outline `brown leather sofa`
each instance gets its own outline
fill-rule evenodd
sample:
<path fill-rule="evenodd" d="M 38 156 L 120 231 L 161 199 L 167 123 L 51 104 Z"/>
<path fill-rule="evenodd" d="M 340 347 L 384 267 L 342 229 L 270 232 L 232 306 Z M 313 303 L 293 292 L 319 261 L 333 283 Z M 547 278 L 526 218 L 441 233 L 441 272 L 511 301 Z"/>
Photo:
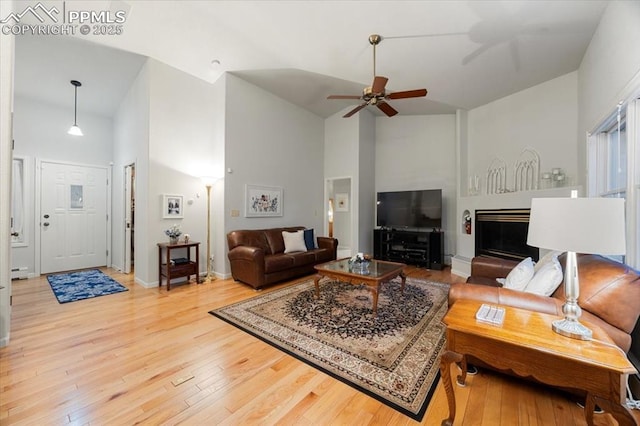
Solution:
<path fill-rule="evenodd" d="M 293 227 L 251 230 L 237 230 L 227 233 L 228 250 L 228 258 L 230 262 L 232 277 L 236 280 L 250 285 L 256 289 L 281 281 L 313 273 L 315 264 L 336 260 L 337 255 L 338 239 L 323 237 L 317 237 L 317 248 L 304 252 L 284 253 L 285 247 L 282 231 L 293 232 L 305 229 L 305 227 Z"/>
<path fill-rule="evenodd" d="M 578 302 L 582 310 L 581 322 L 594 324 L 604 330 L 618 346 L 627 353 L 631 345 L 631 334 L 640 314 L 640 275 L 630 267 L 598 255 L 578 255 L 578 270 L 580 295 Z M 562 309 L 565 300 L 564 283 L 549 297 L 503 288 L 496 282 L 495 278 L 506 277 L 510 271 L 519 262 L 480 256 L 472 259 L 471 274 L 466 283 L 459 283 L 452 285 L 449 295 L 449 306 L 459 299 L 471 299 L 493 304 L 500 304 L 554 315 L 563 316 Z M 558 257 L 564 271 L 566 254 Z"/>

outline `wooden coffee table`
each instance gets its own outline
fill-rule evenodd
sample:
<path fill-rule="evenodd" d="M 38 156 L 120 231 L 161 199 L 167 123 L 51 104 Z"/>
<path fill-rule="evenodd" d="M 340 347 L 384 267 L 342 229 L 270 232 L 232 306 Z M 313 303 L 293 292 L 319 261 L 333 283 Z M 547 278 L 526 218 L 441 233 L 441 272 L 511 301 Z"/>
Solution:
<path fill-rule="evenodd" d="M 406 278 L 403 271 L 405 264 L 399 263 L 375 260 L 371 260 L 367 272 L 360 271 L 356 268 L 349 267 L 349 258 L 346 258 L 321 264 L 315 266 L 317 273 L 314 278 L 314 282 L 316 291 L 316 297 L 319 298 L 319 281 L 324 276 L 332 278 L 344 282 L 356 285 L 364 284 L 373 293 L 373 303 L 372 310 L 374 317 L 377 313 L 378 294 L 380 287 L 383 282 L 387 282 L 398 276 L 401 276 L 401 291 L 403 291 L 405 286 Z"/>
<path fill-rule="evenodd" d="M 552 322 L 559 317 L 505 306 L 505 317 L 502 325 L 493 325 L 477 321 L 475 315 L 482 302 L 458 299 L 443 319 L 447 327 L 447 347 L 441 358 L 440 370 L 449 405 L 449 418 L 442 420 L 442 425 L 452 425 L 455 417 L 455 396 L 451 381 L 450 363 L 454 362 L 461 363 L 461 375 L 456 379 L 460 385 L 464 385 L 466 378 L 466 356 L 472 356 L 500 370 L 513 372 L 520 376 L 530 377 L 549 385 L 586 391 L 585 415 L 588 424 L 593 426 L 593 412 L 596 403 L 616 418 L 620 425 L 638 425 L 640 414 L 624 406 L 627 376 L 637 372 L 625 355 L 602 330 L 591 324 L 587 325 L 593 330 L 594 341 L 584 341 L 568 338 L 552 331 Z"/>

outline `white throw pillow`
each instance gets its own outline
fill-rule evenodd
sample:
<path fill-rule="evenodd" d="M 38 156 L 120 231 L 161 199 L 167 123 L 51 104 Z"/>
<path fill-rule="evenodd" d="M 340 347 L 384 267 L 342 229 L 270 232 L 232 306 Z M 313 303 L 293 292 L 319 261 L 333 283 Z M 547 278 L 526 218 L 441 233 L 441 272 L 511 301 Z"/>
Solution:
<path fill-rule="evenodd" d="M 285 247 L 284 253 L 301 252 L 306 252 L 307 250 L 306 245 L 304 239 L 304 230 L 293 232 L 282 231 L 283 238 Z"/>
<path fill-rule="evenodd" d="M 551 296 L 562 282 L 563 276 L 561 265 L 557 259 L 552 259 L 540 268 L 535 274 L 526 287 L 524 291 L 530 293 L 547 296 Z"/>
<path fill-rule="evenodd" d="M 523 291 L 531 279 L 534 275 L 534 265 L 531 257 L 528 257 L 520 262 L 507 276 L 504 285 L 504 287 L 509 289 Z"/>
<path fill-rule="evenodd" d="M 544 266 L 553 260 L 557 260 L 558 256 L 563 253 L 560 251 L 550 251 L 542 257 L 536 264 L 535 262 L 534 271 L 534 276 L 536 272 L 537 272 Z"/>

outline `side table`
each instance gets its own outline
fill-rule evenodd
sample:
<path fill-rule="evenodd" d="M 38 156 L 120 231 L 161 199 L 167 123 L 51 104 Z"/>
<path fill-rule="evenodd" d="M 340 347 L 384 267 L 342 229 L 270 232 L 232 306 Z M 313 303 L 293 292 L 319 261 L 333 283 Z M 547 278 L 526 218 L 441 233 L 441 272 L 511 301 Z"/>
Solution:
<path fill-rule="evenodd" d="M 172 278 L 187 277 L 188 281 L 192 275 L 195 275 L 197 284 L 199 281 L 199 242 L 193 242 L 191 241 L 187 243 L 181 242 L 175 244 L 165 243 L 158 243 L 159 287 L 162 287 L 162 278 L 166 277 L 167 289 L 170 292 L 171 282 Z M 187 255 L 186 261 L 182 262 L 176 262 L 174 257 L 172 257 L 171 252 L 178 249 L 187 249 Z M 195 258 L 191 257 L 192 252 L 191 248 L 195 248 Z"/>
<path fill-rule="evenodd" d="M 593 426 L 593 411 L 596 403 L 616 418 L 620 425 L 639 425 L 640 417 L 625 406 L 626 396 L 626 382 L 628 375 L 637 372 L 626 356 L 601 329 L 589 323 L 595 340 L 585 341 L 568 338 L 552 331 L 552 322 L 559 317 L 505 306 L 504 324 L 494 325 L 475 320 L 475 315 L 482 303 L 469 300 L 457 300 L 442 320 L 447 327 L 446 335 L 447 346 L 441 358 L 440 371 L 448 401 L 449 417 L 442 421 L 442 425 L 452 426 L 455 415 L 455 396 L 451 381 L 450 363 L 454 362 L 461 363 L 461 372 L 456 381 L 463 386 L 466 379 L 466 356 L 472 356 L 500 370 L 510 370 L 519 376 L 532 377 L 541 382 L 553 386 L 583 390 L 587 394 L 585 413 L 587 423 Z"/>

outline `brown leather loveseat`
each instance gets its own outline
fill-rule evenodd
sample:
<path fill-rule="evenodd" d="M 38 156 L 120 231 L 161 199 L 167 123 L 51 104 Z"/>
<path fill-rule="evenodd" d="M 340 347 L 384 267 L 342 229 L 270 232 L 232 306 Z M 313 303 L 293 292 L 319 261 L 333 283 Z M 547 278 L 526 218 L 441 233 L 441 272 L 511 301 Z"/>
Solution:
<path fill-rule="evenodd" d="M 582 310 L 581 322 L 594 324 L 604 330 L 619 347 L 627 353 L 631 345 L 631 334 L 640 314 L 640 275 L 630 267 L 598 255 L 578 255 L 579 297 L 578 303 Z M 471 274 L 466 283 L 459 283 L 452 285 L 449 295 L 449 306 L 459 299 L 470 299 L 492 304 L 500 304 L 563 317 L 562 308 L 565 299 L 563 282 L 550 297 L 532 294 L 500 287 L 494 278 L 505 277 L 519 262 L 480 256 L 472 259 Z M 564 271 L 566 259 L 564 253 L 558 259 Z"/>
<path fill-rule="evenodd" d="M 315 264 L 336 260 L 337 254 L 338 239 L 318 236 L 316 248 L 303 252 L 284 253 L 285 245 L 282 231 L 293 232 L 306 229 L 304 226 L 255 230 L 235 230 L 227 234 L 228 252 L 232 276 L 235 280 L 243 282 L 257 289 L 273 283 L 313 273 Z"/>

